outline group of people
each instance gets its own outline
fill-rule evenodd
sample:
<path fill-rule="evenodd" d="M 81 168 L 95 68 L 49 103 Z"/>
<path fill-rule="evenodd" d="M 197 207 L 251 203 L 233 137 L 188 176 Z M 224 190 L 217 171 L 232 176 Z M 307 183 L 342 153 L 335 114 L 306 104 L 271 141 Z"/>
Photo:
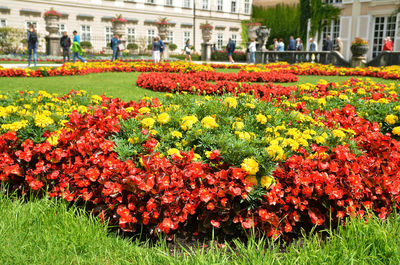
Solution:
<path fill-rule="evenodd" d="M 66 59 L 70 60 L 70 56 L 69 51 L 72 45 L 73 59 L 73 63 L 78 59 L 83 62 L 87 62 L 81 57 L 82 49 L 80 43 L 80 38 L 76 31 L 73 32 L 74 37 L 72 43 L 67 33 L 68 32 L 63 32 L 63 35 L 60 40 L 60 45 L 62 49 L 64 62 L 66 62 Z M 30 67 L 32 59 L 33 54 L 33 62 L 35 67 L 37 64 L 37 52 L 39 41 L 38 35 L 36 30 L 33 24 L 29 24 L 29 29 L 27 35 L 28 57 L 28 67 Z"/>
<path fill-rule="evenodd" d="M 152 51 L 152 55 L 154 62 L 154 63 L 158 63 L 162 60 L 164 60 L 164 56 L 165 46 L 164 42 L 158 37 L 155 37 L 153 40 Z"/>

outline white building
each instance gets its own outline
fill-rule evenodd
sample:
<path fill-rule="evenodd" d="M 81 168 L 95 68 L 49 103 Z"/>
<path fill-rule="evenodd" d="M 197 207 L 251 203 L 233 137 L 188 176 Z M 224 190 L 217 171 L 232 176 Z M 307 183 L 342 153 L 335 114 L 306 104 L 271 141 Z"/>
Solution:
<path fill-rule="evenodd" d="M 112 36 L 112 26 L 111 19 L 120 13 L 127 20 L 126 31 L 128 44 L 144 38 L 150 40 L 157 35 L 157 29 L 154 23 L 161 17 L 166 17 L 172 23 L 169 34 L 169 41 L 177 45 L 179 50 L 183 49 L 184 43 L 189 37 L 196 50 L 200 51 L 202 41 L 200 24 L 207 21 L 215 27 L 213 31 L 213 41 L 219 49 L 226 44 L 229 38 L 241 43 L 241 21 L 250 19 L 252 0 L 70 0 L 66 1 L 56 0 L 0 0 L 0 26 L 7 26 L 26 29 L 30 23 L 34 24 L 41 36 L 47 35 L 45 28 L 44 12 L 52 8 L 63 15 L 59 25 L 60 31 L 67 31 L 72 37 L 72 31 L 77 30 L 81 37 L 81 41 L 90 41 L 95 50 L 99 51 L 106 47 Z M 40 46 L 44 50 L 44 43 Z"/>

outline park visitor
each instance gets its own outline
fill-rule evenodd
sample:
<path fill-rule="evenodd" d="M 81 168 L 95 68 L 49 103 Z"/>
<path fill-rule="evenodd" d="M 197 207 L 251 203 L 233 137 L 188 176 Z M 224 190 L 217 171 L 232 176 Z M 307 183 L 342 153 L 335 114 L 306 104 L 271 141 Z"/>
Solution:
<path fill-rule="evenodd" d="M 334 50 L 341 54 L 342 56 L 343 54 L 343 42 L 342 44 L 341 40 L 339 36 L 336 40 L 336 44 Z"/>
<path fill-rule="evenodd" d="M 82 49 L 80 43 L 80 38 L 78 34 L 77 35 L 77 31 L 73 31 L 73 35 L 74 35 L 72 47 L 73 57 L 73 61 L 75 64 L 76 60 L 77 59 L 78 59 L 82 62 L 86 63 L 86 61 L 81 57 L 82 51 Z"/>
<path fill-rule="evenodd" d="M 278 47 L 278 41 L 275 37 L 273 40 L 273 51 L 277 51 Z"/>
<path fill-rule="evenodd" d="M 192 62 L 191 59 L 191 54 L 190 39 L 188 39 L 185 44 L 185 46 L 184 51 L 186 56 L 185 57 L 185 62 L 189 61 L 190 63 Z"/>
<path fill-rule="evenodd" d="M 333 44 L 331 38 L 330 40 L 330 35 L 328 34 L 326 38 L 323 42 L 323 46 L 322 50 L 325 51 L 332 51 L 333 49 Z"/>
<path fill-rule="evenodd" d="M 60 45 L 62 49 L 63 58 L 64 64 L 66 61 L 66 57 L 68 62 L 69 60 L 70 62 L 70 57 L 69 50 L 71 46 L 71 40 L 67 34 L 66 30 L 65 32 L 64 30 L 63 35 L 60 40 Z"/>
<path fill-rule="evenodd" d="M 114 36 L 111 40 L 110 47 L 111 45 L 112 53 L 112 61 L 116 60 L 118 59 L 119 51 L 119 46 L 120 42 L 118 34 L 114 34 Z"/>
<path fill-rule="evenodd" d="M 296 41 L 296 50 L 299 51 L 303 51 L 304 49 L 303 43 L 301 39 L 299 38 L 297 38 Z"/>
<path fill-rule="evenodd" d="M 393 51 L 393 42 L 392 42 L 390 37 L 388 36 L 387 36 L 384 41 L 383 52 L 388 51 Z"/>
<path fill-rule="evenodd" d="M 254 63 L 255 65 L 255 57 L 256 47 L 256 43 L 254 38 L 253 37 L 250 41 L 249 47 L 248 47 L 250 55 L 249 58 L 249 63 Z"/>
<path fill-rule="evenodd" d="M 296 39 L 295 41 L 293 36 L 290 36 L 289 44 L 288 49 L 290 51 L 295 51 L 296 49 Z"/>
<path fill-rule="evenodd" d="M 164 56 L 165 46 L 164 42 L 160 39 L 159 38 L 160 48 L 160 57 L 161 61 L 164 61 L 165 60 Z"/>
<path fill-rule="evenodd" d="M 157 37 L 155 38 L 154 38 L 152 51 L 154 63 L 159 63 L 160 61 L 160 54 L 161 46 L 159 40 L 159 38 Z"/>
<path fill-rule="evenodd" d="M 37 64 L 37 56 L 38 40 L 38 36 L 33 24 L 29 24 L 29 29 L 27 35 L 28 53 L 28 67 L 30 66 L 32 53 L 33 53 L 34 65 L 35 67 Z"/>
<path fill-rule="evenodd" d="M 277 46 L 277 51 L 284 51 L 285 46 L 282 38 L 280 38 Z"/>
<path fill-rule="evenodd" d="M 235 52 L 236 45 L 234 41 L 233 41 L 230 37 L 226 48 L 227 50 L 229 61 L 230 63 L 234 63 L 234 61 L 232 57 L 233 55 L 234 50 Z"/>

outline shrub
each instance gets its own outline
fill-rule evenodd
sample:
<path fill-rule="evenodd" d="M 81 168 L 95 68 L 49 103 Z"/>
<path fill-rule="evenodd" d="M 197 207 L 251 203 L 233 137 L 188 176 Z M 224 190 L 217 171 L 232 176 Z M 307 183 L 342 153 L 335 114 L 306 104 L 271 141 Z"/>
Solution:
<path fill-rule="evenodd" d="M 82 41 L 80 45 L 81 45 L 82 48 L 86 49 L 90 48 L 89 49 L 93 47 L 90 41 Z"/>
<path fill-rule="evenodd" d="M 175 51 L 177 49 L 177 45 L 173 43 L 170 43 L 169 46 L 170 51 Z"/>
<path fill-rule="evenodd" d="M 138 49 L 138 45 L 135 43 L 130 43 L 127 45 L 127 49 L 132 50 L 137 50 Z"/>
<path fill-rule="evenodd" d="M 228 56 L 226 51 L 224 50 L 222 51 L 216 51 L 212 53 L 211 58 L 212 60 L 217 61 L 226 61 L 228 60 Z M 235 51 L 232 56 L 235 61 L 241 62 L 245 62 L 247 57 L 246 53 L 241 51 Z"/>

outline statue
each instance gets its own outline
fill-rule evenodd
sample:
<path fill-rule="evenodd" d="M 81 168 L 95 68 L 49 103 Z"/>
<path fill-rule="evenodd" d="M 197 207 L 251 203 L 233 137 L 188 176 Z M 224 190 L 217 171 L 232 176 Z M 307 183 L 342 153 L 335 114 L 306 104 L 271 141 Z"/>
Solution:
<path fill-rule="evenodd" d="M 266 42 L 267 42 L 270 35 L 270 31 L 271 29 L 265 27 L 267 26 L 260 26 L 256 31 L 257 36 L 258 44 L 257 50 L 260 51 L 265 49 L 264 46 Z"/>

